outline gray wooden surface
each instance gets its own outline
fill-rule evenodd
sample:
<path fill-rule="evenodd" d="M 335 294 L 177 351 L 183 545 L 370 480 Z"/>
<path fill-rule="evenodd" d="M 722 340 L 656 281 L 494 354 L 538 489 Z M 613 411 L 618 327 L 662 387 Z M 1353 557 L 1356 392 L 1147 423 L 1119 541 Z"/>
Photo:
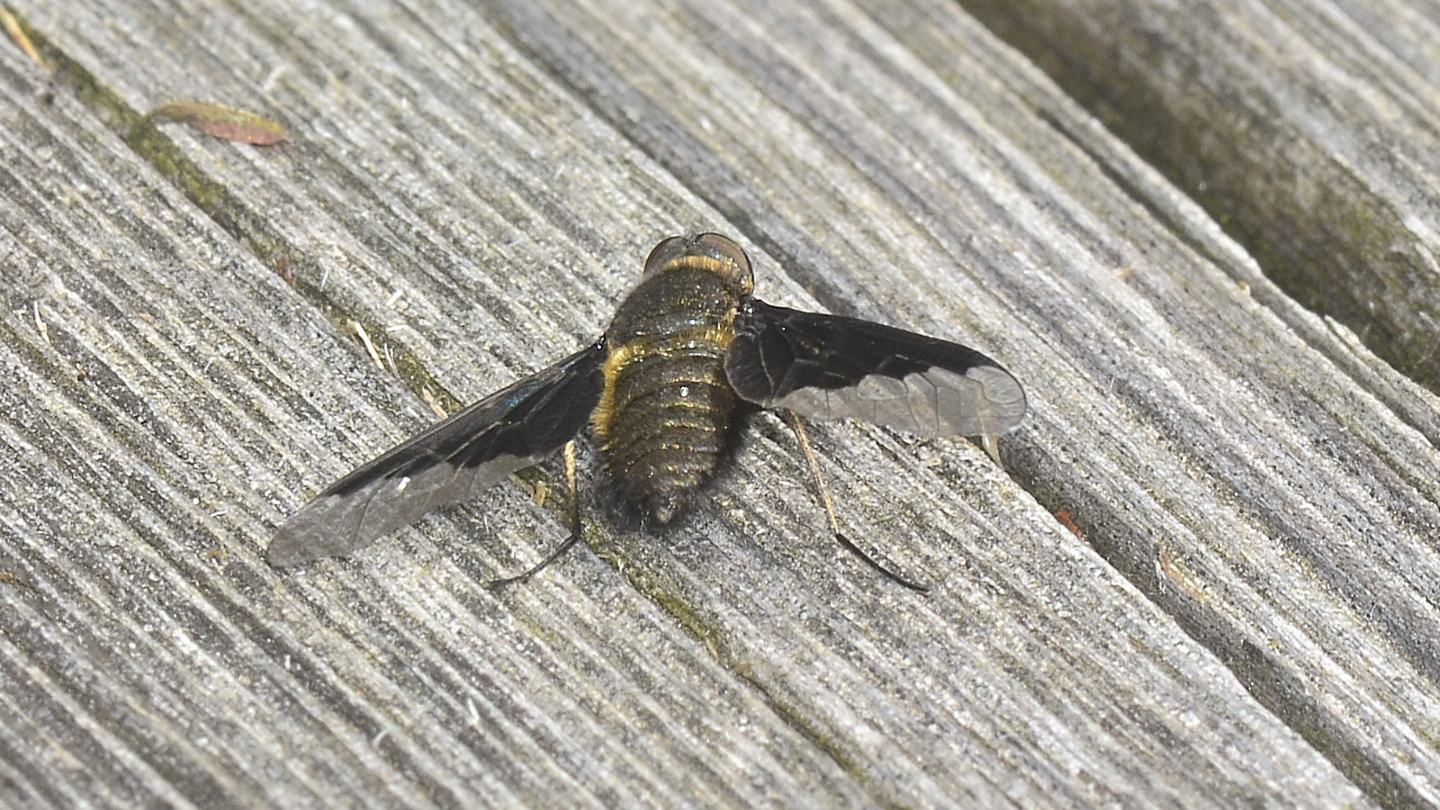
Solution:
<path fill-rule="evenodd" d="M 47 67 L 0 43 L 0 260 L 5 280 L 0 349 L 0 802 L 11 805 L 1055 806 L 1418 806 L 1440 800 L 1440 402 L 1339 322 L 1303 306 L 1224 230 L 1257 208 L 1208 212 L 1117 135 L 1145 126 L 1109 110 L 1103 123 L 960 5 L 939 2 L 507 3 L 59 2 L 15 4 Z M 698 228 L 729 232 L 750 250 L 765 299 L 869 317 L 972 343 L 1003 361 L 1029 386 L 1033 415 L 1004 442 L 1005 472 L 967 441 L 927 441 L 851 423 L 812 429 L 849 531 L 935 590 L 923 598 L 883 582 L 829 540 L 793 441 L 773 416 L 755 420 L 730 471 L 678 528 L 648 532 L 587 491 L 587 545 L 527 585 L 495 595 L 482 583 L 535 559 L 564 535 L 555 497 L 536 505 L 532 482 L 512 479 L 346 560 L 275 572 L 259 556 L 274 525 L 332 478 L 435 417 L 426 399 L 451 407 L 492 390 L 594 337 L 656 240 Z M 1381 43 L 1408 73 L 1374 77 L 1434 118 L 1435 48 L 1335 2 L 1286 3 L 1287 37 L 1268 50 L 1224 56 L 1224 41 L 1192 50 L 1216 98 L 1244 82 L 1236 62 L 1270 59 L 1297 112 L 1353 90 L 1350 62 L 1296 62 L 1292 46 L 1338 54 L 1337 42 Z M 265 150 L 136 123 L 153 106 L 198 97 L 278 116 L 293 140 Z M 1434 153 L 1413 165 L 1405 197 L 1371 186 L 1343 193 L 1417 224 L 1396 251 L 1433 251 Z M 1343 111 L 1309 143 L 1343 164 L 1350 131 L 1387 148 L 1424 127 Z M 1191 3 L 1160 26 L 1179 33 L 1267 10 L 1240 3 Z M 1434 5 L 1393 3 L 1396 23 L 1437 24 Z M 1090 61 L 1089 39 L 1065 36 L 1050 44 Z M 1337 299 L 1370 282 L 1333 274 Z M 1135 74 L 1096 72 L 1120 95 Z M 1173 69 L 1146 78 L 1161 89 L 1190 75 Z M 1115 27 L 1115 53 L 1145 55 Z M 1324 221 L 1287 219 L 1296 240 Z M 1163 40 L 1180 60 L 1191 38 Z"/>
<path fill-rule="evenodd" d="M 1139 153 L 1201 204 L 1265 266 L 1268 274 L 1298 300 L 1349 325 L 1375 352 L 1434 391 L 1440 391 L 1440 212 L 1435 189 L 1440 177 L 1440 6 L 1430 0 L 1236 0 L 1171 4 L 1142 0 L 960 0 L 961 5 L 1025 53 Z"/>

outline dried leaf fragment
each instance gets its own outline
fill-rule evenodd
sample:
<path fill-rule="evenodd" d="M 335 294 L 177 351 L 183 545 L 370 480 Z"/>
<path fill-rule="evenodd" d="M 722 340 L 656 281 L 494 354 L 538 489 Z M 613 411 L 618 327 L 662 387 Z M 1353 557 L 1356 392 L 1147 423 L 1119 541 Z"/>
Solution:
<path fill-rule="evenodd" d="M 0 23 L 10 37 L 27 57 L 43 68 L 48 70 L 48 66 L 14 14 L 7 8 L 0 7 Z"/>
<path fill-rule="evenodd" d="M 248 111 L 203 101 L 185 101 L 168 103 L 151 111 L 147 116 L 148 120 L 177 122 L 190 124 L 206 134 L 225 140 L 264 146 L 273 145 L 289 139 L 288 133 L 280 123 Z"/>

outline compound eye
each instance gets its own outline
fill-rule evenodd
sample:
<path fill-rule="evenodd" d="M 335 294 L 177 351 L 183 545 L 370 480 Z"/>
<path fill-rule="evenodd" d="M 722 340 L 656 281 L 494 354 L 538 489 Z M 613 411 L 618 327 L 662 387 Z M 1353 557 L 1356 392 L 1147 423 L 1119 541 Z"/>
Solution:
<path fill-rule="evenodd" d="M 751 273 L 751 264 L 749 258 L 740 246 L 728 237 L 713 232 L 701 234 L 694 238 L 695 245 L 714 255 L 732 260 L 743 273 L 747 274 Z"/>
<path fill-rule="evenodd" d="M 664 267 L 672 261 L 686 254 L 688 238 L 681 236 L 673 236 L 663 240 L 651 251 L 645 262 L 643 274 L 648 275 Z"/>
<path fill-rule="evenodd" d="M 704 233 L 699 235 L 670 237 L 659 243 L 651 252 L 645 263 L 644 276 L 649 276 L 671 267 L 682 267 L 700 269 L 719 274 L 738 295 L 749 295 L 753 289 L 753 278 L 750 261 L 739 245 L 727 237 L 714 233 Z"/>

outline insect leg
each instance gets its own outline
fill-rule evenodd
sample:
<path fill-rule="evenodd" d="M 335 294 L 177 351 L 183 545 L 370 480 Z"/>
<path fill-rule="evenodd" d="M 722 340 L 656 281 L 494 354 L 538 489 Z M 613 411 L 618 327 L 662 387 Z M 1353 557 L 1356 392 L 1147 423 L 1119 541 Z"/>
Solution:
<path fill-rule="evenodd" d="M 840 531 L 833 504 L 833 499 L 805 430 L 798 416 L 793 411 L 785 409 L 786 417 L 793 431 L 814 478 L 834 536 L 841 545 L 856 555 L 875 570 L 894 582 L 913 591 L 924 593 L 928 592 L 928 586 L 917 584 L 902 577 L 871 557 Z"/>
<path fill-rule="evenodd" d="M 579 542 L 582 534 L 580 517 L 575 449 L 575 442 L 571 440 L 564 445 L 563 454 L 567 487 L 570 496 L 569 507 L 570 534 L 562 543 L 537 564 L 517 575 L 496 579 L 487 583 L 487 587 L 494 590 L 526 581 L 563 555 Z"/>
<path fill-rule="evenodd" d="M 982 445 L 986 452 L 999 467 L 1004 471 L 1004 465 L 1001 459 L 999 448 L 999 439 L 996 434 L 987 432 L 981 435 Z"/>

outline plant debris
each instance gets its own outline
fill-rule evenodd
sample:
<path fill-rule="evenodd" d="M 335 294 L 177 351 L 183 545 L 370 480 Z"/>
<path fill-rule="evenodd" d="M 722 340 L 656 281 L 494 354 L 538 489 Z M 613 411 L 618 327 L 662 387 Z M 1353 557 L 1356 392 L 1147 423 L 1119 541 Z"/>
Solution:
<path fill-rule="evenodd" d="M 48 66 L 16 17 L 8 8 L 0 8 L 0 23 L 11 38 L 26 56 L 48 71 Z"/>
<path fill-rule="evenodd" d="M 289 134 L 280 123 L 248 111 L 203 101 L 185 101 L 168 103 L 151 111 L 146 117 L 147 121 L 168 121 L 189 124 L 207 134 L 220 139 L 262 146 L 274 145 L 289 139 Z"/>

